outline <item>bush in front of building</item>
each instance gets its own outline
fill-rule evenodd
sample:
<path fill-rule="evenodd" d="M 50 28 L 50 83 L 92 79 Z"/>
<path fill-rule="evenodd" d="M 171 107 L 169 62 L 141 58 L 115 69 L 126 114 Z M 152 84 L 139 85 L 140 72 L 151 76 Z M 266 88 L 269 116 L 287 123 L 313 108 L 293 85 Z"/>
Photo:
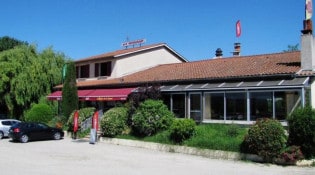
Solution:
<path fill-rule="evenodd" d="M 113 137 L 121 134 L 128 128 L 127 123 L 128 113 L 128 109 L 125 107 L 114 107 L 116 108 L 111 108 L 111 109 L 104 113 L 103 117 L 100 122 L 100 125 L 103 136 L 109 137 Z"/>
<path fill-rule="evenodd" d="M 144 136 L 150 136 L 155 134 L 160 131 L 168 129 L 172 123 L 175 117 L 174 115 L 161 100 L 156 100 L 148 99 L 141 103 L 135 112 L 132 116 L 132 133 L 135 135 L 143 137 Z"/>
<path fill-rule="evenodd" d="M 285 130 L 279 121 L 272 119 L 265 118 L 263 119 L 257 120 L 255 124 L 249 128 L 247 135 L 245 137 L 243 144 L 243 151 L 246 153 L 250 153 L 255 154 L 260 156 L 267 162 L 273 162 L 276 157 L 280 155 L 281 151 L 285 148 L 287 140 L 287 136 L 285 134 Z"/>
<path fill-rule="evenodd" d="M 295 145 L 300 146 L 301 149 L 305 157 L 306 158 L 310 158 L 315 157 L 315 110 L 311 108 L 313 107 L 308 106 L 306 107 L 297 109 L 287 118 L 289 135 L 288 142 L 289 145 Z"/>
<path fill-rule="evenodd" d="M 26 112 L 25 121 L 32 122 L 39 122 L 46 123 L 46 124 L 53 119 L 54 115 L 52 110 L 50 106 L 46 104 L 42 104 L 42 103 L 40 104 L 34 104 L 29 111 Z"/>
<path fill-rule="evenodd" d="M 177 143 L 181 143 L 186 140 L 193 136 L 195 134 L 196 130 L 196 124 L 194 120 L 190 119 L 175 119 L 172 124 L 170 128 L 170 136 L 171 140 L 172 140 Z"/>

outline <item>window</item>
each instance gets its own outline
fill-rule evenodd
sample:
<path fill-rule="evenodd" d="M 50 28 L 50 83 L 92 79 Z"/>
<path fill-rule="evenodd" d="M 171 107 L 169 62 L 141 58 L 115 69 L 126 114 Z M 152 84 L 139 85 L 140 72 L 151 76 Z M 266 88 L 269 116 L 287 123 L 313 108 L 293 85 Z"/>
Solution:
<path fill-rule="evenodd" d="M 242 92 L 238 93 L 226 93 L 226 120 L 246 120 L 247 116 L 247 99 L 246 94 L 245 92 Z"/>
<path fill-rule="evenodd" d="M 201 120 L 201 114 L 202 116 L 201 109 L 201 94 L 197 93 L 194 93 L 190 94 L 190 118 L 200 122 Z"/>
<path fill-rule="evenodd" d="M 275 118 L 278 120 L 285 120 L 287 116 L 291 114 L 296 108 L 301 106 L 301 97 L 298 91 L 278 91 L 280 92 L 275 92 Z"/>
<path fill-rule="evenodd" d="M 80 72 L 79 70 L 80 76 L 79 78 L 89 78 L 89 74 L 90 66 L 89 64 L 87 65 L 80 66 Z"/>
<path fill-rule="evenodd" d="M 95 63 L 95 77 L 104 76 L 110 76 L 111 74 L 111 62 L 104 62 L 102 63 Z"/>
<path fill-rule="evenodd" d="M 251 92 L 250 95 L 250 120 L 255 121 L 256 119 L 263 118 L 273 118 L 273 93 L 271 92 Z"/>
<path fill-rule="evenodd" d="M 175 117 L 181 118 L 185 118 L 185 111 L 186 107 L 185 103 L 186 101 L 185 94 L 172 94 L 172 109 L 173 113 L 177 116 Z"/>
<path fill-rule="evenodd" d="M 224 120 L 224 93 L 208 93 L 206 94 L 205 95 L 205 102 L 204 119 L 219 120 Z"/>
<path fill-rule="evenodd" d="M 171 95 L 169 94 L 162 94 L 163 102 L 168 108 L 170 111 L 171 109 Z"/>

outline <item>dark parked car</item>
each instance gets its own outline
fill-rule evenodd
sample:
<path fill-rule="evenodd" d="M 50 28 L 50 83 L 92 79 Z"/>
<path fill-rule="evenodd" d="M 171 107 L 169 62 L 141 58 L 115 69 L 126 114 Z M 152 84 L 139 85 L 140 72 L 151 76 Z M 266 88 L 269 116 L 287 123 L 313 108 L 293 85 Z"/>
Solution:
<path fill-rule="evenodd" d="M 50 127 L 47 125 L 42 123 L 32 122 L 22 122 L 14 125 L 10 128 L 9 133 L 9 137 L 14 141 L 19 141 L 23 143 L 25 143 L 29 141 L 30 140 L 42 140 L 51 139 L 58 140 L 64 137 L 64 133 L 62 129 Z"/>

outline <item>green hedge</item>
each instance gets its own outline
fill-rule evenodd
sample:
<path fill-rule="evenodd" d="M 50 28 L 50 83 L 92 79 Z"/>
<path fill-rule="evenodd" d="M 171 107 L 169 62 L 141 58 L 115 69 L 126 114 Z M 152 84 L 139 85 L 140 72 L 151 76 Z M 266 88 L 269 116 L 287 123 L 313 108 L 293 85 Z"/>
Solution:
<path fill-rule="evenodd" d="M 46 104 L 34 104 L 31 109 L 27 112 L 25 117 L 25 121 L 39 122 L 46 123 L 46 124 L 53 119 L 54 115 L 52 110 L 50 106 Z"/>
<path fill-rule="evenodd" d="M 287 140 L 287 136 L 285 135 L 285 131 L 283 127 L 279 121 L 271 119 L 265 118 L 264 119 L 258 120 L 254 125 L 249 128 L 248 133 L 245 137 L 243 144 L 244 144 L 243 151 L 250 153 L 256 154 L 262 157 L 267 162 L 272 162 L 276 157 L 280 155 L 281 151 L 285 148 Z"/>
<path fill-rule="evenodd" d="M 301 146 L 300 147 L 303 153 L 306 158 L 310 158 L 315 157 L 315 110 L 308 106 L 304 108 L 300 108 L 294 111 L 288 118 L 288 129 L 289 133 L 288 144 L 292 146 L 293 145 Z"/>
<path fill-rule="evenodd" d="M 104 114 L 102 119 L 100 123 L 101 130 L 104 136 L 111 137 L 121 134 L 125 131 L 127 127 L 128 109 L 124 107 L 116 107 L 109 110 L 105 113 Z"/>
<path fill-rule="evenodd" d="M 172 112 L 168 110 L 167 106 L 160 100 L 153 100 L 149 99 L 141 103 L 135 113 L 132 117 L 132 133 L 138 136 L 148 136 L 153 135 L 160 131 L 168 129 L 172 123 L 175 117 L 173 113 Z"/>
<path fill-rule="evenodd" d="M 173 123 L 170 128 L 170 137 L 174 142 L 178 143 L 182 143 L 183 141 L 188 139 L 194 135 L 196 130 L 196 124 L 194 120 L 190 119 L 175 119 Z"/>

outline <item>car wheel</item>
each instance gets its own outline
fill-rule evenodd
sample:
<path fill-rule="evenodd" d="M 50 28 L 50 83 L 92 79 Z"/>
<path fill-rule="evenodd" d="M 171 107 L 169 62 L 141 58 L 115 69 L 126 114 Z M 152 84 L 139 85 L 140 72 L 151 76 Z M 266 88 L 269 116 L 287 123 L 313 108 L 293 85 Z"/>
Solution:
<path fill-rule="evenodd" d="M 55 140 L 57 140 L 61 139 L 61 134 L 59 132 L 55 132 L 53 136 L 54 141 Z"/>
<path fill-rule="evenodd" d="M 28 136 L 24 134 L 24 135 L 21 136 L 20 141 L 23 143 L 27 143 L 29 139 L 29 137 Z"/>
<path fill-rule="evenodd" d="M 2 139 L 4 135 L 2 131 L 0 131 L 0 139 Z"/>

